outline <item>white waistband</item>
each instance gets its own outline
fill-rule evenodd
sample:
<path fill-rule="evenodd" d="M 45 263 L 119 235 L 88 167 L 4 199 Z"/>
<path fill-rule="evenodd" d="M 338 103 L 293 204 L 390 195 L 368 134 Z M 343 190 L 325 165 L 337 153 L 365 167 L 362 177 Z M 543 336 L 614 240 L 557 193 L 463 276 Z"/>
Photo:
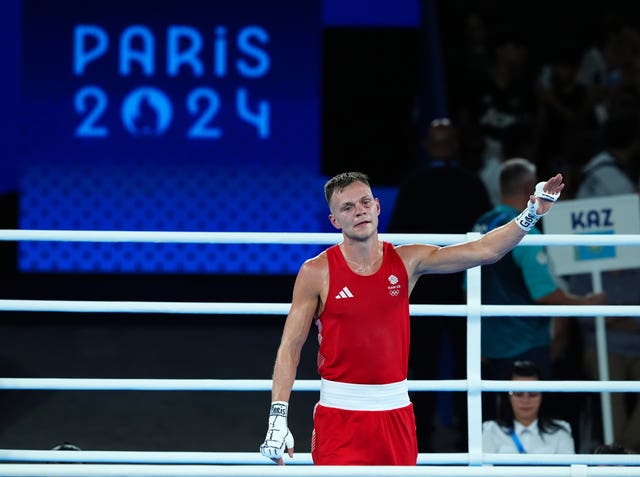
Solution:
<path fill-rule="evenodd" d="M 408 393 L 408 385 L 406 380 L 394 383 L 378 385 L 353 384 L 330 381 L 325 379 L 321 379 L 320 394 L 320 399 L 319 404 L 324 406 L 348 410 L 390 410 L 405 407 L 410 404 Z"/>

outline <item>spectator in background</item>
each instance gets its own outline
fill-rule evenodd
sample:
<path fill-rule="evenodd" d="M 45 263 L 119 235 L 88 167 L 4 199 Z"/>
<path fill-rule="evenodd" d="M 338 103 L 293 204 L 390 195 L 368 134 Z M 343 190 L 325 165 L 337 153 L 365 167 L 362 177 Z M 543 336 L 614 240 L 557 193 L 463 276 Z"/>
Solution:
<path fill-rule="evenodd" d="M 570 424 L 563 420 L 549 418 L 545 413 L 542 393 L 538 391 L 532 392 L 513 391 L 508 393 L 508 398 L 502 401 L 501 411 L 497 419 L 483 422 L 482 438 L 483 442 L 483 451 L 487 453 L 534 453 L 557 454 L 575 454 L 575 447 Z M 512 380 L 525 381 L 539 380 L 544 378 L 537 366 L 532 361 L 515 361 L 512 366 L 509 376 Z"/>
<path fill-rule="evenodd" d="M 631 96 L 625 104 L 608 112 L 608 119 L 594 130 L 587 129 L 567 138 L 566 160 L 568 168 L 565 172 L 568 184 L 566 198 L 582 199 L 634 193 L 638 192 L 640 169 L 640 101 L 635 103 Z"/>
<path fill-rule="evenodd" d="M 492 208 L 487 191 L 478 176 L 460 165 L 458 156 L 459 146 L 458 135 L 455 127 L 447 118 L 433 120 L 428 127 L 422 141 L 421 160 L 420 166 L 401 185 L 387 231 L 394 233 L 464 234 L 470 231 L 476 218 Z M 413 379 L 439 379 L 439 364 L 443 358 L 452 364 L 454 376 L 450 379 L 466 379 L 466 323 L 464 317 L 421 317 L 411 320 L 410 372 Z M 462 289 L 464 272 L 444 275 L 424 275 L 418 281 L 411 296 L 411 302 L 419 304 L 463 304 L 467 301 Z M 412 394 L 412 401 L 418 403 L 415 411 L 418 429 L 418 444 L 421 452 L 433 451 L 433 429 L 436 410 L 436 392 L 418 392 Z M 416 212 L 416 204 L 427 203 L 437 203 L 449 195 L 453 184 L 474 199 L 455 210 L 448 208 L 433 208 L 426 216 Z M 463 393 L 451 393 L 453 401 L 453 427 L 459 437 L 466 436 L 466 400 Z M 442 344 L 445 338 L 450 345 L 451 355 L 446 354 Z M 465 444 L 459 442 L 460 448 L 451 451 L 467 449 Z"/>
<path fill-rule="evenodd" d="M 389 225 L 389 232 L 420 233 L 465 233 L 471 230 L 472 225 L 479 214 L 488 211 L 491 207 L 487 191 L 483 184 L 475 174 L 461 166 L 458 155 L 460 146 L 457 129 L 448 118 L 432 120 L 422 137 L 419 165 L 401 185 Z M 448 195 L 452 184 L 460 184 L 460 188 L 474 198 L 473 203 L 453 213 L 445 208 L 430 211 L 428 221 L 416 220 L 414 205 L 430 198 L 440 200 Z"/>
<path fill-rule="evenodd" d="M 585 164 L 581 171 L 580 183 L 575 194 L 576 198 L 589 198 L 634 193 L 638 192 L 637 164 L 640 157 L 640 115 L 636 108 L 625 108 L 613 112 L 602 128 L 603 149 Z"/>
<path fill-rule="evenodd" d="M 593 108 L 593 115 L 597 124 L 601 126 L 608 120 L 611 110 L 626 102 L 629 95 L 637 100 L 640 94 L 640 33 L 629 17 L 615 11 L 604 16 L 603 31 L 601 38 L 595 37 L 593 42 L 583 53 L 576 75 L 576 81 L 587 88 Z"/>
<path fill-rule="evenodd" d="M 619 81 L 618 74 L 607 58 L 613 52 L 611 47 L 614 43 L 614 38 L 619 34 L 625 19 L 617 12 L 604 15 L 601 31 L 596 31 L 592 37 L 587 47 L 582 53 L 576 72 L 576 81 L 587 89 L 593 108 L 593 113 L 596 124 L 601 125 L 607 119 L 607 111 L 606 100 L 610 88 L 614 87 Z"/>
<path fill-rule="evenodd" d="M 448 82 L 453 89 L 454 98 L 470 85 L 484 79 L 491 62 L 490 31 L 484 17 L 477 11 L 470 9 L 463 14 L 459 24 L 455 24 L 458 33 L 461 29 L 460 42 L 448 56 L 447 60 L 450 64 L 451 71 L 459 72 L 459 75 L 453 75 Z M 457 112 L 457 105 L 454 99 L 453 104 Z"/>
<path fill-rule="evenodd" d="M 533 142 L 532 130 L 535 105 L 533 84 L 528 71 L 529 64 L 527 54 L 527 47 L 515 32 L 498 32 L 493 33 L 491 45 L 491 60 L 485 74 L 475 83 L 467 83 L 466 95 L 463 101 L 461 116 L 464 123 L 470 122 L 478 126 L 484 141 L 483 164 L 479 173 L 486 186 L 493 204 L 499 203 L 498 170 L 505 157 L 528 156 Z"/>
<path fill-rule="evenodd" d="M 537 107 L 536 114 L 536 162 L 540 174 L 544 176 L 548 170 L 558 168 L 566 173 L 568 167 L 566 157 L 569 140 L 579 133 L 587 129 L 591 123 L 590 118 L 591 107 L 586 87 L 576 81 L 576 66 L 577 58 L 573 48 L 563 48 L 559 46 L 549 57 L 547 64 L 543 65 L 537 81 L 536 90 Z"/>
<path fill-rule="evenodd" d="M 614 111 L 603 127 L 604 149 L 589 161 L 583 169 L 583 177 L 576 194 L 576 198 L 594 198 L 636 193 L 638 182 L 633 171 L 639 159 L 640 143 L 640 116 L 637 110 L 625 109 L 621 111 Z M 609 378 L 613 380 L 640 380 L 640 317 L 610 317 L 605 319 L 609 370 Z M 611 393 L 613 431 L 615 441 L 628 448 L 640 448 L 640 401 L 636 393 Z M 602 287 L 612 305 L 640 305 L 640 268 L 601 272 Z M 596 342 L 595 320 L 590 317 L 579 318 L 583 348 L 582 362 L 587 379 L 599 379 L 598 356 Z M 586 293 L 592 289 L 591 277 L 588 273 L 570 276 L 569 282 L 573 293 Z"/>
<path fill-rule="evenodd" d="M 472 9 L 462 13 L 462 17 L 449 29 L 456 32 L 453 38 L 444 38 L 443 43 L 447 45 L 449 51 L 444 56 L 447 81 L 447 104 L 452 118 L 456 124 L 460 139 L 460 160 L 463 167 L 477 174 L 483 165 L 484 138 L 476 117 L 470 118 L 470 101 L 476 99 L 469 95 L 469 86 L 484 83 L 491 61 L 490 29 L 484 16 L 478 11 Z"/>
<path fill-rule="evenodd" d="M 483 379 L 496 379 L 507 374 L 515 360 L 530 360 L 537 364 L 545 376 L 551 376 L 551 361 L 563 355 L 568 338 L 569 319 L 562 317 L 551 319 L 546 317 L 510 316 L 506 317 L 482 317 L 482 331 L 481 352 L 483 360 Z M 482 303 L 506 305 L 591 305 L 606 304 L 605 293 L 577 295 L 565 291 L 552 273 L 545 248 L 540 246 L 522 246 L 514 249 L 498 263 L 482 267 Z M 518 213 L 517 206 L 527 197 L 537 181 L 536 166 L 525 158 L 515 158 L 506 161 L 502 166 L 500 174 L 501 203 L 492 210 L 478 218 L 475 225 L 475 231 L 486 233 L 512 220 Z M 483 416 L 496 416 L 496 401 L 488 395 L 483 401 Z M 532 233 L 539 234 L 540 230 L 533 228 Z"/>

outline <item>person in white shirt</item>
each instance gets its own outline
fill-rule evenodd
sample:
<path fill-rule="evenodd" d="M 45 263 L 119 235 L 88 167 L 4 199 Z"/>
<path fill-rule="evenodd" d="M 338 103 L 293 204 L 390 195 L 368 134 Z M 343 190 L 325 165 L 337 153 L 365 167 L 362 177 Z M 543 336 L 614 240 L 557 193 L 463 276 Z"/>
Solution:
<path fill-rule="evenodd" d="M 640 191 L 637 175 L 637 163 L 640 152 L 640 115 L 635 107 L 622 107 L 612 113 L 607 121 L 602 127 L 601 133 L 602 139 L 602 149 L 582 167 L 579 183 L 575 195 L 575 199 L 582 199 L 636 193 Z"/>
<path fill-rule="evenodd" d="M 541 409 L 543 400 L 541 392 L 509 392 L 508 399 L 502 407 L 500 418 L 483 422 L 483 453 L 533 453 L 556 454 L 575 454 L 575 446 L 570 424 L 564 420 L 554 419 L 545 416 Z M 537 366 L 531 361 L 516 361 L 512 368 L 512 380 L 540 380 L 540 372 Z"/>

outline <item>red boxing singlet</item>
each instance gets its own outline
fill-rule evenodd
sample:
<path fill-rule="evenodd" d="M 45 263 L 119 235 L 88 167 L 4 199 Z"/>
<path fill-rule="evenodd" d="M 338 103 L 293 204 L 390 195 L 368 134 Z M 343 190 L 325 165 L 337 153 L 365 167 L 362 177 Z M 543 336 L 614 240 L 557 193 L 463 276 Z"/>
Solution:
<path fill-rule="evenodd" d="M 338 245 L 327 248 L 330 280 L 329 289 L 324 310 L 317 319 L 319 345 L 318 370 L 321 377 L 332 381 L 357 384 L 385 384 L 398 382 L 407 379 L 410 335 L 408 281 L 406 268 L 392 243 L 383 242 L 383 263 L 375 274 L 367 276 L 358 275 L 350 269 Z"/>

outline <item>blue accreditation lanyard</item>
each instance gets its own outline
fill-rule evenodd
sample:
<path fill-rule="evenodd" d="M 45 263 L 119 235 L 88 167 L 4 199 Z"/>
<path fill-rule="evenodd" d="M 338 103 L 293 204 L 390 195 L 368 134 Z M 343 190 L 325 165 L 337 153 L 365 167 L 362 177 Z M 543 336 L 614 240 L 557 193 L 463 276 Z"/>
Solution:
<path fill-rule="evenodd" d="M 511 428 L 510 435 L 517 449 L 520 454 L 524 454 L 527 453 L 518 437 L 515 432 L 515 429 Z"/>

